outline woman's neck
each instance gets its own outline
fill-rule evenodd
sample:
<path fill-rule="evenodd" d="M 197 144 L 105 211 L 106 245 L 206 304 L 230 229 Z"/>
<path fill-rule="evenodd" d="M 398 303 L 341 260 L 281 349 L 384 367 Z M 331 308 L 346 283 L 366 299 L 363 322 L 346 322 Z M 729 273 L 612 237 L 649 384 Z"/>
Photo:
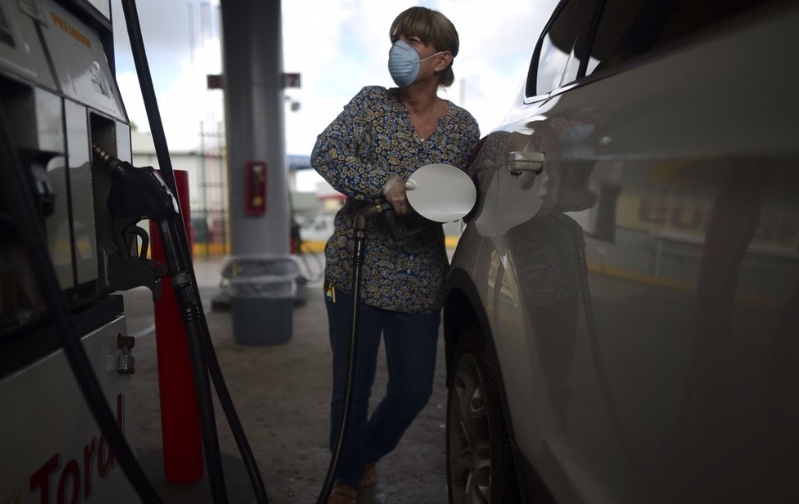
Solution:
<path fill-rule="evenodd" d="M 437 87 L 425 89 L 414 89 L 412 85 L 410 88 L 400 88 L 400 100 L 409 111 L 416 114 L 421 114 L 432 113 L 438 106 L 439 99 L 436 93 Z"/>

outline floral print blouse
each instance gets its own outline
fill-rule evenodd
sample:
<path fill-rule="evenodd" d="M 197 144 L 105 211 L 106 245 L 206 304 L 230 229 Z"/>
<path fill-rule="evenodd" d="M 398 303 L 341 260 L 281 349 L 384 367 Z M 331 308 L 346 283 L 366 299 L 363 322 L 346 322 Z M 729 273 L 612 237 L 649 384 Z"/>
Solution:
<path fill-rule="evenodd" d="M 338 116 L 318 137 L 311 156 L 311 164 L 335 189 L 346 196 L 346 202 L 336 216 L 333 234 L 326 244 L 326 280 L 339 291 L 352 292 L 353 232 L 354 216 L 367 204 L 380 200 L 384 184 L 393 173 L 406 181 L 417 168 L 432 163 L 445 163 L 464 169 L 468 156 L 479 139 L 479 127 L 469 112 L 449 102 L 447 112 L 431 136 L 423 140 L 416 134 L 407 111 L 399 100 L 398 89 L 369 86 L 363 88 L 344 108 Z M 442 307 L 444 283 L 448 268 L 442 224 L 433 223 L 414 214 L 395 219 L 398 232 L 403 233 L 422 227 L 423 231 L 398 241 L 394 239 L 386 220 L 380 216 L 367 221 L 361 288 L 361 301 L 375 307 L 404 313 L 419 313 L 437 311 Z"/>

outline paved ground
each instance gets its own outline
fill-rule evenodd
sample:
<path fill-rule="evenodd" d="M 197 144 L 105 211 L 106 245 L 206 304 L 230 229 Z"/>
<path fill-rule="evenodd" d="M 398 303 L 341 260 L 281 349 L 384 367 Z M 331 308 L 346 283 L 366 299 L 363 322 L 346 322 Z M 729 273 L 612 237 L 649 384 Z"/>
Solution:
<path fill-rule="evenodd" d="M 265 483 L 270 504 L 316 503 L 331 458 L 327 449 L 331 362 L 321 281 L 308 284 L 305 304 L 293 307 L 292 338 L 285 344 L 266 346 L 243 346 L 234 341 L 230 311 L 211 308 L 213 298 L 218 300 L 221 259 L 195 259 L 194 267 L 215 349 L 234 403 Z M 434 393 L 429 404 L 409 430 L 398 448 L 379 465 L 380 479 L 378 486 L 360 499 L 360 503 L 439 504 L 447 501 L 444 447 L 444 430 L 446 399 L 442 342 L 439 347 L 439 362 Z M 135 351 L 137 371 L 133 378 L 135 441 L 140 462 L 153 483 L 169 504 L 211 502 L 207 478 L 185 485 L 174 485 L 166 482 L 164 474 L 160 409 L 152 308 L 148 290 L 137 289 L 124 294 L 129 333 L 137 335 Z M 237 447 L 218 402 L 216 414 L 228 492 L 232 504 L 253 502 L 253 494 Z M 380 394 L 385 386 L 385 368 L 380 366 L 374 395 Z M 317 263 L 310 261 L 304 275 L 311 278 L 318 269 Z"/>

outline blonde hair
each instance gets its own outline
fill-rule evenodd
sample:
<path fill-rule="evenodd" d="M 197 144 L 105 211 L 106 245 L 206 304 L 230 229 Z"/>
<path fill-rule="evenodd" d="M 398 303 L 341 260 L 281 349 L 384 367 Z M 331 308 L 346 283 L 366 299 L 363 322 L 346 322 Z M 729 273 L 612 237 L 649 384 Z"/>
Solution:
<path fill-rule="evenodd" d="M 390 29 L 390 38 L 392 43 L 396 42 L 401 35 L 418 37 L 425 44 L 431 43 L 437 51 L 449 51 L 454 58 L 439 76 L 439 85 L 450 86 L 454 81 L 454 73 L 452 69 L 452 63 L 459 50 L 459 39 L 457 31 L 452 22 L 440 12 L 424 7 L 411 7 L 400 13 L 393 22 Z"/>

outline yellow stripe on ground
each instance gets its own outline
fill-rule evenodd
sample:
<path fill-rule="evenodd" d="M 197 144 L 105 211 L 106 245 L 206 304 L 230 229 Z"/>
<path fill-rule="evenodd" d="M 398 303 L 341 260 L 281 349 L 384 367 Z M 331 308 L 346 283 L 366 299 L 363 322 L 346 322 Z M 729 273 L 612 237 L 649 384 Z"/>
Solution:
<path fill-rule="evenodd" d="M 195 257 L 208 255 L 217 256 L 221 256 L 228 255 L 230 250 L 228 244 L 218 243 L 194 243 L 192 249 Z"/>
<path fill-rule="evenodd" d="M 455 248 L 458 242 L 459 238 L 460 237 L 454 236 L 446 236 L 445 239 L 445 246 L 448 248 Z"/>
<path fill-rule="evenodd" d="M 315 240 L 311 241 L 302 241 L 301 252 L 308 253 L 319 253 L 323 252 L 327 241 L 319 240 Z"/>
<path fill-rule="evenodd" d="M 587 268 L 589 272 L 613 277 L 645 284 L 659 286 L 687 292 L 697 292 L 696 284 L 671 278 L 657 276 L 626 269 L 605 265 L 594 262 L 587 262 Z M 223 256 L 229 254 L 229 248 L 228 244 L 214 243 L 209 244 L 201 243 L 194 243 L 193 250 L 195 257 L 201 257 L 206 255 L 217 256 Z M 737 300 L 742 302 L 771 307 L 781 307 L 785 303 L 777 299 L 765 296 L 745 293 L 738 293 Z M 301 253 L 323 253 L 326 244 L 325 240 L 303 241 Z M 445 243 L 447 248 L 456 248 L 459 236 L 446 236 Z"/>
<path fill-rule="evenodd" d="M 302 252 L 315 253 L 319 253 L 323 252 L 327 241 L 318 240 L 314 241 L 303 241 L 302 246 Z M 457 245 L 458 241 L 458 237 L 454 236 L 447 236 L 445 239 L 445 246 L 448 248 L 453 248 Z"/>

